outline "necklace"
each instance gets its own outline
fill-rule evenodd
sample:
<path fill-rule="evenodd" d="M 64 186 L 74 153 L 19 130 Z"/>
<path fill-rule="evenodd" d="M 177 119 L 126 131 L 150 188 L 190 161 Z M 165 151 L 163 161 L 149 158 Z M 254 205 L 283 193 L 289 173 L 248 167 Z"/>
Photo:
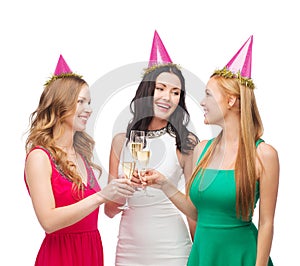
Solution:
<path fill-rule="evenodd" d="M 168 123 L 168 125 L 163 128 L 156 130 L 147 130 L 146 133 L 147 138 L 156 138 L 161 136 L 165 134 L 165 133 L 169 133 L 169 135 L 173 136 L 171 137 L 176 137 L 176 135 L 170 123 Z"/>

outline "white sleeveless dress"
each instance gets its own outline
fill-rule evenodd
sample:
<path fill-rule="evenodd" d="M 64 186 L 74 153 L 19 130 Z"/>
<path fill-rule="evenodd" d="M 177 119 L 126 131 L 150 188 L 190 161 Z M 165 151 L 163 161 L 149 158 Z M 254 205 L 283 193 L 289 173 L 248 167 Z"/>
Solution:
<path fill-rule="evenodd" d="M 161 190 L 149 187 L 147 187 L 148 192 L 153 197 L 146 197 L 142 191 L 137 191 L 129 200 L 130 209 L 123 211 L 120 223 L 117 247 L 116 252 L 116 266 L 140 266 L 144 265 L 153 266 L 185 266 L 191 249 L 191 241 L 188 229 L 182 215 L 169 199 L 167 198 Z M 175 137 L 170 135 L 165 128 L 154 133 L 152 138 L 148 139 L 151 151 L 151 155 L 149 167 L 156 169 L 162 173 L 171 180 L 177 187 L 182 176 L 183 172 L 177 157 Z M 184 189 L 184 185 L 178 189 Z"/>

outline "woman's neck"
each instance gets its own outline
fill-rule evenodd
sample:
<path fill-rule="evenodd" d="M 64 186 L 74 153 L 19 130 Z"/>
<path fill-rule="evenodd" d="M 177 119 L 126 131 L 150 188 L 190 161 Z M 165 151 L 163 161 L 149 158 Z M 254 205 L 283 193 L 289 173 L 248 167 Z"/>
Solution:
<path fill-rule="evenodd" d="M 57 141 L 59 142 L 56 142 L 56 145 L 61 149 L 68 154 L 75 154 L 75 150 L 73 145 L 73 141 L 72 144 L 61 142 Z"/>
<path fill-rule="evenodd" d="M 150 123 L 148 127 L 148 130 L 157 130 L 163 128 L 167 126 L 168 122 L 167 120 L 156 118 L 158 117 L 153 117 L 153 118 Z"/>
<path fill-rule="evenodd" d="M 64 134 L 56 141 L 56 145 L 63 150 L 68 154 L 73 154 L 75 152 L 74 148 L 73 137 L 73 133 L 69 132 L 64 132 Z"/>
<path fill-rule="evenodd" d="M 240 137 L 240 120 L 239 116 L 232 115 L 226 119 L 224 119 L 224 123 L 221 125 L 222 129 L 222 137 L 220 142 L 224 144 L 233 144 L 238 142 Z"/>
<path fill-rule="evenodd" d="M 239 144 L 240 134 L 240 127 L 236 125 L 238 124 L 233 124 L 231 125 L 227 125 L 227 127 L 223 127 L 221 138 L 218 146 L 223 150 L 226 151 L 224 150 L 232 149 L 237 150 Z"/>

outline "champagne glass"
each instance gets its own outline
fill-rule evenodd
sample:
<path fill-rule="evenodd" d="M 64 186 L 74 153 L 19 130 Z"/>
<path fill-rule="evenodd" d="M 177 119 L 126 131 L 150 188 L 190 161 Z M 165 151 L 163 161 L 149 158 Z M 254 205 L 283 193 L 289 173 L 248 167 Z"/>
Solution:
<path fill-rule="evenodd" d="M 123 175 L 128 179 L 131 180 L 132 176 L 136 166 L 136 162 L 135 161 L 131 155 L 131 152 L 127 144 L 127 140 L 126 140 L 124 145 L 123 146 L 121 157 L 121 162 Z M 129 209 L 128 199 L 126 196 L 126 200 L 124 205 L 117 208 L 124 210 Z"/>
<path fill-rule="evenodd" d="M 131 154 L 134 160 L 137 161 L 137 152 L 143 149 L 145 142 L 145 133 L 144 131 L 136 130 L 131 130 L 130 134 L 130 138 L 129 143 L 131 151 Z"/>
<path fill-rule="evenodd" d="M 148 142 L 146 138 L 142 149 L 138 151 L 137 152 L 138 167 L 139 175 L 143 177 L 148 169 L 149 162 L 151 154 L 150 148 L 149 145 L 149 140 Z M 143 187 L 145 188 L 143 190 L 145 195 L 150 197 L 154 195 L 149 194 L 147 187 Z M 144 185 L 146 185 L 145 182 Z"/>

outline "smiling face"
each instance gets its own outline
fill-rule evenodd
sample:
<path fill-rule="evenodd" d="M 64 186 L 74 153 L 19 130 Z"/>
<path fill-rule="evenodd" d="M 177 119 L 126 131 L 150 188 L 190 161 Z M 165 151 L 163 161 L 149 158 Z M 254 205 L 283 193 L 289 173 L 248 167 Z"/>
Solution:
<path fill-rule="evenodd" d="M 69 116 L 65 119 L 65 124 L 70 127 L 72 128 L 73 132 L 80 131 L 84 131 L 86 127 L 87 122 L 92 112 L 92 110 L 90 106 L 91 100 L 89 88 L 87 85 L 83 85 L 79 94 L 78 97 L 75 113 Z"/>
<path fill-rule="evenodd" d="M 205 91 L 205 96 L 200 103 L 203 108 L 205 120 L 204 121 L 205 124 L 213 124 L 217 125 L 222 126 L 224 122 L 224 118 L 226 115 L 228 108 L 227 98 L 225 94 L 220 88 L 218 82 L 213 78 L 211 78 L 208 82 Z"/>
<path fill-rule="evenodd" d="M 153 104 L 154 116 L 161 119 L 166 120 L 170 117 L 177 107 L 179 103 L 181 91 L 181 83 L 179 78 L 174 73 L 163 72 L 158 76 L 156 80 L 156 84 L 154 92 Z"/>

